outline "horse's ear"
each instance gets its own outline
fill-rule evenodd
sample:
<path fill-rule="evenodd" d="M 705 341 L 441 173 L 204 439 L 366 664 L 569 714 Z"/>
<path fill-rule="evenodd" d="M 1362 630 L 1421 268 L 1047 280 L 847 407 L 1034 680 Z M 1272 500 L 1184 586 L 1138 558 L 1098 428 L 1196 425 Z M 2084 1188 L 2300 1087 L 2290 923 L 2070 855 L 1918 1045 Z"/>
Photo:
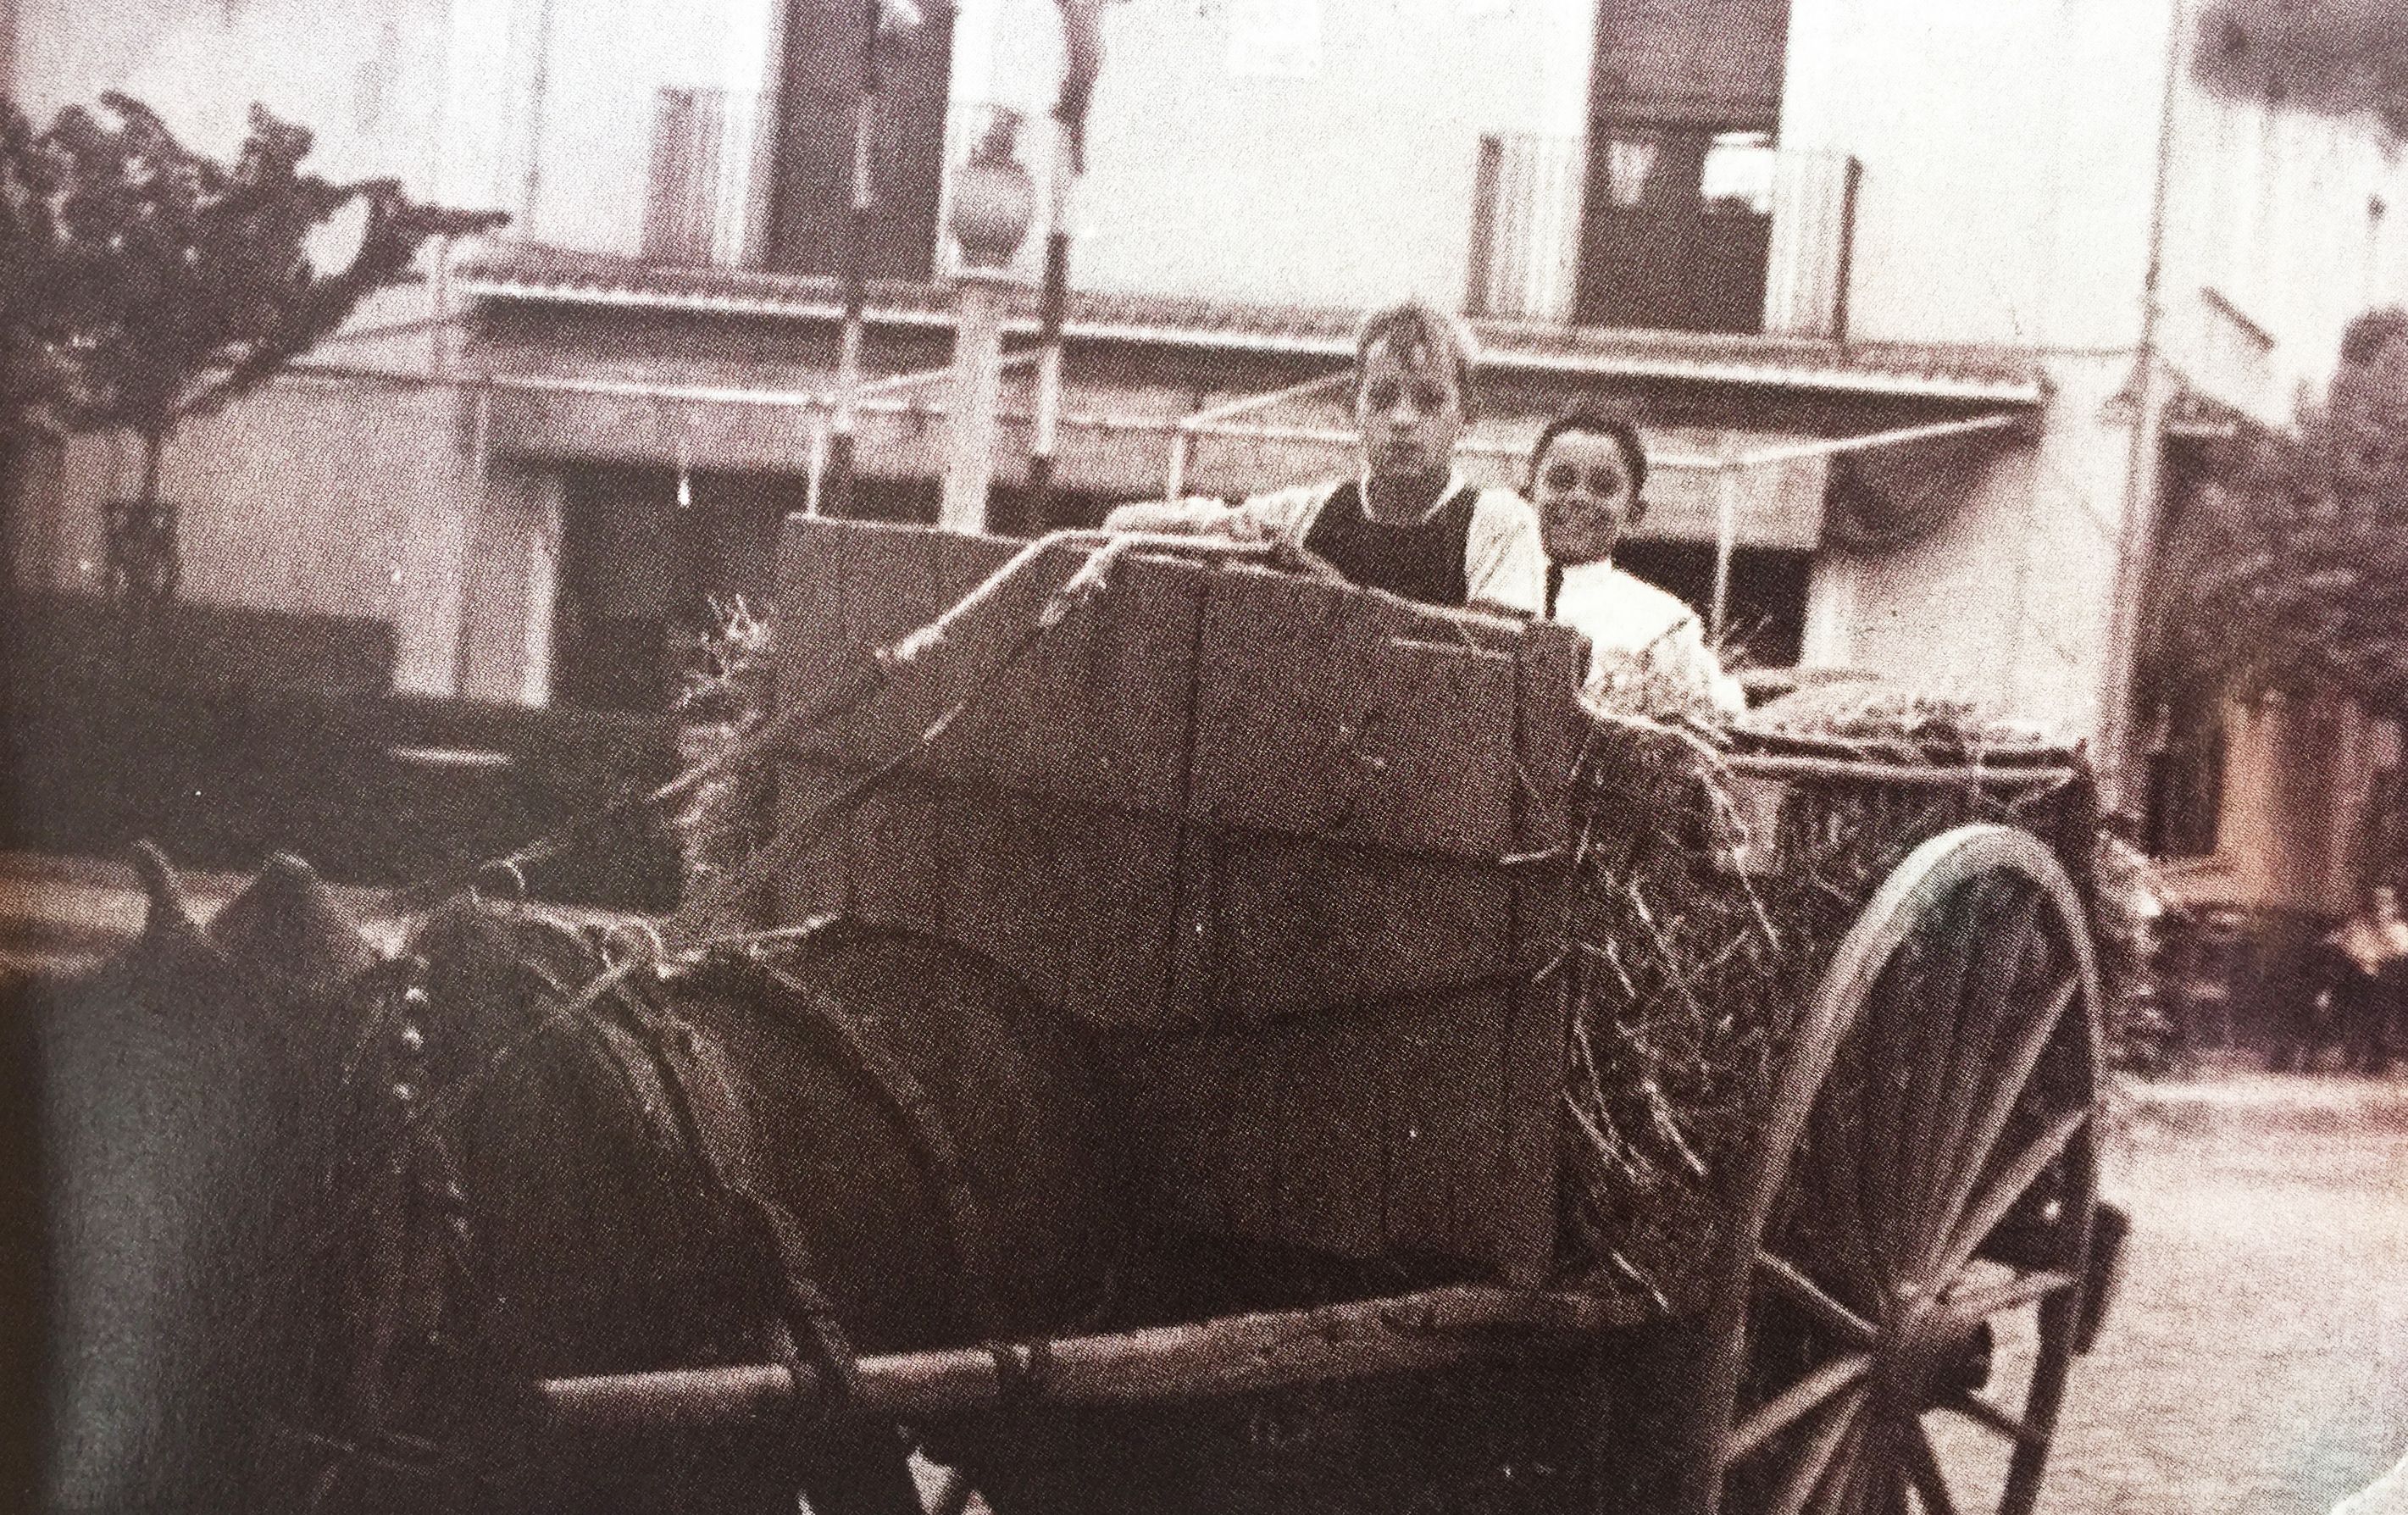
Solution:
<path fill-rule="evenodd" d="M 170 932 L 196 933 L 198 929 L 172 865 L 162 849 L 148 838 L 138 840 L 130 848 L 129 860 L 142 882 L 149 907 L 143 935 L 150 936 Z"/>
<path fill-rule="evenodd" d="M 226 959 L 288 986 L 310 992 L 327 992 L 349 982 L 379 959 L 374 944 L 305 860 L 281 852 L 270 858 L 259 873 L 211 922 L 206 936 Z"/>

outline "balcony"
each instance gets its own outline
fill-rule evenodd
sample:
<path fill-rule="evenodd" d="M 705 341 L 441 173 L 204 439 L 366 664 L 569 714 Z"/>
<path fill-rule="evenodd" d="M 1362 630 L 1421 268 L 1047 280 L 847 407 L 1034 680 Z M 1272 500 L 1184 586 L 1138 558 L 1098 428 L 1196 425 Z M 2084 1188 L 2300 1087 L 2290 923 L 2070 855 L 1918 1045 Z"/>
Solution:
<path fill-rule="evenodd" d="M 756 95 L 753 92 L 697 87 L 663 87 L 656 91 L 649 173 L 639 247 L 647 261 L 699 267 L 742 267 L 752 261 L 755 219 Z"/>
<path fill-rule="evenodd" d="M 648 183 L 638 252 L 645 262 L 686 267 L 737 269 L 760 266 L 764 253 L 758 225 L 763 210 L 755 93 L 680 86 L 656 90 Z M 931 221 L 941 229 L 955 174 L 968 161 L 973 145 L 991 124 L 997 107 L 982 102 L 953 106 L 945 114 L 940 177 Z M 1030 169 L 1041 202 L 1054 161 L 1050 134 L 1058 129 L 1050 119 L 1021 120 L 1018 157 Z M 938 279 L 952 279 L 961 272 L 959 250 L 939 231 L 930 264 Z M 1033 284 L 1042 268 L 1042 236 L 1031 234 L 1013 263 L 1013 272 Z"/>
<path fill-rule="evenodd" d="M 1474 181 L 1466 309 L 1474 315 L 1595 326 L 1746 334 L 1844 340 L 1859 164 L 1849 154 L 1773 148 L 1760 133 L 1713 134 L 1631 127 L 1614 131 L 1593 156 L 1589 138 L 1498 135 L 1483 138 Z"/>

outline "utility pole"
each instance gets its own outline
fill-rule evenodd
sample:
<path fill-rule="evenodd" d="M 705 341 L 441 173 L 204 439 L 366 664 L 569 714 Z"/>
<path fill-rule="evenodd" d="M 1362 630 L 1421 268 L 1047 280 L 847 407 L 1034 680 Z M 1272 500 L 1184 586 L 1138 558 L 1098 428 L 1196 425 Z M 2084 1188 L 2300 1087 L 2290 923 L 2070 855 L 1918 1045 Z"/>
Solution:
<path fill-rule="evenodd" d="M 864 0 L 864 34 L 854 111 L 849 205 L 838 245 L 838 270 L 841 287 L 843 317 L 821 498 L 822 512 L 840 517 L 852 514 L 855 465 L 856 398 L 860 382 L 866 300 L 865 246 L 874 204 L 873 162 L 882 81 L 882 36 L 885 32 L 907 33 L 917 25 L 921 15 L 910 0 Z"/>

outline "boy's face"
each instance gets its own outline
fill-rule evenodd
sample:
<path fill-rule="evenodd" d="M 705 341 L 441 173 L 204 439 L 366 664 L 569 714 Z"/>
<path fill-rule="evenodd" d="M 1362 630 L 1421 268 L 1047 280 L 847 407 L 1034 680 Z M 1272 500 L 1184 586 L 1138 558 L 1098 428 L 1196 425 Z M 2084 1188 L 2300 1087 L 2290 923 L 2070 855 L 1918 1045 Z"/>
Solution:
<path fill-rule="evenodd" d="M 1398 354 L 1392 340 L 1375 343 L 1366 355 L 1359 377 L 1354 407 L 1368 469 L 1374 478 L 1426 479 L 1445 474 L 1451 466 L 1454 449 L 1465 422 L 1462 399 L 1451 367 L 1442 355 L 1424 350 Z"/>
<path fill-rule="evenodd" d="M 1551 559 L 1559 564 L 1585 563 L 1609 557 L 1634 518 L 1636 504 L 1631 476 L 1620 445 L 1612 436 L 1572 430 L 1553 437 L 1533 469 L 1532 500 L 1539 513 L 1542 544 Z"/>

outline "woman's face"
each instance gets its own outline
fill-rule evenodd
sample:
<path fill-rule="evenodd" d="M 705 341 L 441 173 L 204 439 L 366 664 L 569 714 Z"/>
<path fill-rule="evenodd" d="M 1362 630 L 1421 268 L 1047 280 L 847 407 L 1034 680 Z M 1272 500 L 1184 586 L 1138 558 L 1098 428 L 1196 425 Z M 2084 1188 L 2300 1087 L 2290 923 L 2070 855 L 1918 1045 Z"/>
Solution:
<path fill-rule="evenodd" d="M 1610 557 L 1635 515 L 1636 499 L 1630 471 L 1619 442 L 1606 434 L 1572 431 L 1554 436 L 1536 464 L 1533 479 L 1533 501 L 1539 512 L 1542 542 L 1551 559 L 1559 564 L 1585 563 Z"/>

